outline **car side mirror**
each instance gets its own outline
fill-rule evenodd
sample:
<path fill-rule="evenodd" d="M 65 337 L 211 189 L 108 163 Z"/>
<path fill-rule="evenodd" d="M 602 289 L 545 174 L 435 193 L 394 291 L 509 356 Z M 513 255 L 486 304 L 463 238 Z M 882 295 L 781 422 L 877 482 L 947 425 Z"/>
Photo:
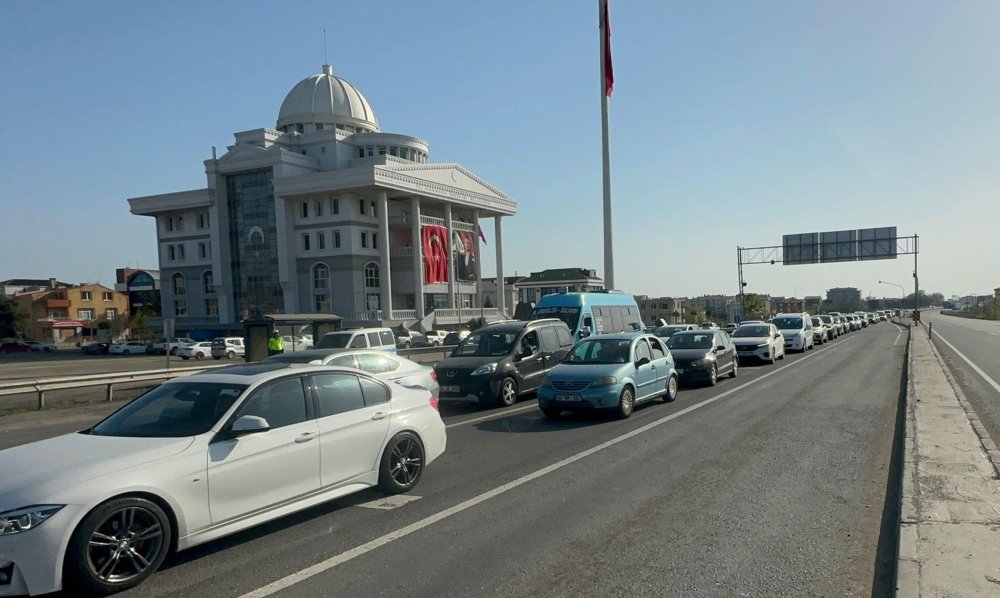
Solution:
<path fill-rule="evenodd" d="M 636 368 L 646 365 L 650 363 L 652 361 L 647 357 L 641 357 L 636 363 Z"/>
<path fill-rule="evenodd" d="M 582 327 L 579 334 L 581 339 L 589 337 L 591 335 L 591 331 L 589 326 L 586 326 Z"/>
<path fill-rule="evenodd" d="M 269 430 L 270 426 L 267 420 L 263 417 L 248 415 L 242 415 L 234 422 L 230 428 L 230 436 L 233 438 L 255 433 L 265 432 Z"/>

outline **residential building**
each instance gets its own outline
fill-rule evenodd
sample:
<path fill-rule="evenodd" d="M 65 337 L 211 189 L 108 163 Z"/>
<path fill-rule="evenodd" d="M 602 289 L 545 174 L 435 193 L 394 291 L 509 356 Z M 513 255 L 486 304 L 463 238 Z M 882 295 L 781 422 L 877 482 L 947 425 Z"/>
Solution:
<path fill-rule="evenodd" d="M 544 295 L 563 292 L 589 292 L 605 290 L 603 279 L 597 277 L 596 270 L 583 268 L 561 268 L 533 272 L 527 277 L 516 282 L 518 301 L 536 304 Z"/>
<path fill-rule="evenodd" d="M 504 296 L 503 303 L 506 307 L 507 315 L 512 315 L 515 311 L 518 300 L 518 292 L 515 285 L 525 277 L 511 276 L 504 279 Z M 497 295 L 498 290 L 495 276 L 491 278 L 482 278 L 483 296 L 483 305 L 486 307 L 494 307 L 501 302 Z"/>
<path fill-rule="evenodd" d="M 782 298 L 778 303 L 776 313 L 798 313 L 806 311 L 805 300 L 796 298 Z"/>
<path fill-rule="evenodd" d="M 126 267 L 116 269 L 116 281 L 115 290 L 127 294 L 130 308 L 129 315 L 134 316 L 141 310 L 150 316 L 157 317 L 161 315 L 160 298 L 160 274 L 158 270 L 136 269 Z"/>
<path fill-rule="evenodd" d="M 99 284 L 80 284 L 82 285 L 59 287 L 19 293 L 13 297 L 20 311 L 27 315 L 24 332 L 26 337 L 36 340 L 56 342 L 76 342 L 88 337 L 99 337 L 106 338 L 124 329 L 129 308 L 127 295 Z"/>
<path fill-rule="evenodd" d="M 46 279 L 11 279 L 0 281 L 0 295 L 11 297 L 18 293 L 52 288 L 67 287 L 71 286 L 70 284 L 58 281 L 54 278 Z"/>
<path fill-rule="evenodd" d="M 657 323 L 660 319 L 672 324 L 681 322 L 684 312 L 684 298 L 659 297 L 653 298 L 643 295 L 636 295 L 635 298 L 639 307 L 641 318 L 643 322 L 651 325 Z"/>
<path fill-rule="evenodd" d="M 322 72 L 300 81 L 285 95 L 275 126 L 235 133 L 235 143 L 219 158 L 215 153 L 203 163 L 208 182 L 204 188 L 128 199 L 132 213 L 156 218 L 163 317 L 175 318 L 177 334 L 239 329 L 241 320 L 274 313 L 334 313 L 343 317 L 346 325 L 421 321 L 434 311 L 434 327 L 456 322 L 455 307 L 481 307 L 480 241 L 491 218 L 497 278 L 503 278 L 502 219 L 516 214 L 517 202 L 458 163 L 431 163 L 427 140 L 383 131 L 368 101 L 358 89 L 323 65 Z M 489 319 L 505 312 L 502 293 L 494 310 L 482 310 Z"/>
<path fill-rule="evenodd" d="M 697 308 L 705 311 L 708 317 L 712 317 L 729 321 L 734 321 L 736 315 L 739 311 L 739 295 L 711 294 L 683 300 L 685 309 Z"/>
<path fill-rule="evenodd" d="M 857 288 L 847 287 L 845 288 L 833 288 L 828 290 L 826 296 L 826 302 L 836 311 L 853 311 L 860 308 L 861 300 L 861 291 Z"/>

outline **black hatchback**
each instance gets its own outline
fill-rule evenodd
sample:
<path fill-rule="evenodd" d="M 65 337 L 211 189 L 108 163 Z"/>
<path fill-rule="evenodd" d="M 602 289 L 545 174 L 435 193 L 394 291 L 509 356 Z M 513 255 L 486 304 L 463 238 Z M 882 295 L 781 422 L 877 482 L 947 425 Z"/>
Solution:
<path fill-rule="evenodd" d="M 558 363 L 574 344 L 568 326 L 560 320 L 553 318 L 529 321 L 505 322 L 489 325 L 472 332 L 454 349 L 449 357 L 438 362 L 435 367 L 441 401 L 476 402 L 484 405 L 496 403 L 505 406 L 513 405 L 521 394 L 536 390 L 545 374 Z"/>
<path fill-rule="evenodd" d="M 727 333 L 720 330 L 703 329 L 699 330 L 678 332 L 665 341 L 674 359 L 676 370 L 682 381 L 702 381 L 714 386 L 722 374 L 728 374 L 735 379 L 738 372 L 738 363 L 735 346 Z"/>

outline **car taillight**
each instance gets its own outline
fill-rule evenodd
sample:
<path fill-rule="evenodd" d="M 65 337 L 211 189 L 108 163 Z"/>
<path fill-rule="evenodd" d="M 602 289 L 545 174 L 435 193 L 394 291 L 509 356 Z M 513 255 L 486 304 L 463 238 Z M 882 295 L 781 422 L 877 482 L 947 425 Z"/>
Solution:
<path fill-rule="evenodd" d="M 433 370 L 430 372 L 430 376 L 432 380 L 436 382 L 439 379 L 435 370 Z"/>
<path fill-rule="evenodd" d="M 429 400 L 430 404 L 435 410 L 439 412 L 439 403 L 438 399 L 432 396 L 431 396 Z"/>

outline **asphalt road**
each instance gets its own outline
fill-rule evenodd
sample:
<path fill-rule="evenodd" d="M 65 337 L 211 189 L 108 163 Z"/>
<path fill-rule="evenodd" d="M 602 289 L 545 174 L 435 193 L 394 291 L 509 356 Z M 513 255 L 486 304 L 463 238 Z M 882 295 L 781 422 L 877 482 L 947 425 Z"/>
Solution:
<path fill-rule="evenodd" d="M 942 355 L 952 374 L 977 413 L 995 443 L 1000 444 L 1000 321 L 975 320 L 943 315 L 937 310 L 921 312 L 925 324 L 933 324 L 933 343 Z"/>
<path fill-rule="evenodd" d="M 126 596 L 327 596 L 848 596 L 891 595 L 893 580 L 896 476 L 893 453 L 906 335 L 896 325 L 881 323 L 775 365 L 741 368 L 738 379 L 724 379 L 715 388 L 683 388 L 676 403 L 642 406 L 629 420 L 617 421 L 588 415 L 547 422 L 530 397 L 512 408 L 485 410 L 446 405 L 441 409 L 450 434 L 447 453 L 429 467 L 408 503 L 391 509 L 369 508 L 384 496 L 366 491 L 170 557 L 163 570 Z M 0 418 L 0 436 L 5 445 L 79 429 L 103 407 L 85 416 L 56 421 L 36 413 Z"/>

